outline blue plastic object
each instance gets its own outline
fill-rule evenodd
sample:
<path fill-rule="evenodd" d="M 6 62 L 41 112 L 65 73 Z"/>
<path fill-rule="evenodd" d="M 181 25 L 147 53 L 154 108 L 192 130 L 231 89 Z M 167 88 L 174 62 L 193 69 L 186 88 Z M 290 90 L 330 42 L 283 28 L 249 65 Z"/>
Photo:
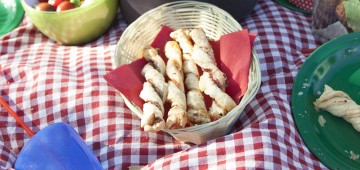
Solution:
<path fill-rule="evenodd" d="M 55 123 L 41 130 L 34 136 L 30 140 L 23 148 L 20 152 L 15 163 L 15 169 L 20 170 L 24 169 L 29 170 L 49 169 L 54 170 L 63 169 L 70 170 L 74 169 L 78 170 L 82 169 L 91 170 L 102 170 L 101 164 L 93 153 L 76 131 L 69 125 L 65 123 Z"/>

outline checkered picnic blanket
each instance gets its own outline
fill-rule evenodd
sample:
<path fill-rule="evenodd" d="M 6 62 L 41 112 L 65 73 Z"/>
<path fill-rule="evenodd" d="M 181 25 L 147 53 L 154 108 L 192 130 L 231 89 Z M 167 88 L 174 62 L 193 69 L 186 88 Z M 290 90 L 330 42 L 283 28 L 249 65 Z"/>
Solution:
<path fill-rule="evenodd" d="M 196 145 L 179 142 L 164 132 L 150 133 L 144 132 L 140 126 L 140 119 L 127 108 L 119 93 L 104 80 L 103 75 L 112 70 L 112 58 L 116 44 L 127 25 L 122 18 L 120 10 L 111 28 L 99 39 L 84 46 L 60 46 L 40 33 L 31 23 L 26 15 L 20 26 L 11 32 L 0 38 L 0 94 L 35 133 L 49 125 L 58 122 L 64 122 L 70 124 L 77 131 L 97 157 L 104 169 L 126 169 L 130 166 L 145 166 L 151 169 L 205 168 L 210 169 L 256 168 L 277 169 L 287 168 L 294 169 L 321 169 L 326 168 L 308 149 L 301 138 L 298 132 L 292 116 L 291 105 L 291 95 L 293 83 L 299 69 L 308 56 L 302 53 L 303 49 L 310 49 L 318 47 L 317 42 L 314 38 L 310 26 L 311 16 L 290 10 L 272 1 L 266 0 L 259 0 L 253 12 L 239 24 L 258 35 L 254 44 L 260 63 L 262 78 L 262 83 L 259 92 L 246 108 L 233 128 L 232 132 L 225 136 Z M 0 169 L 6 169 L 14 166 L 17 156 L 22 148 L 30 139 L 26 133 L 4 109 L 0 107 Z"/>
<path fill-rule="evenodd" d="M 301 9 L 306 10 L 304 11 L 312 12 L 313 10 L 314 5 L 315 1 L 316 0 L 290 0 L 288 1 Z"/>

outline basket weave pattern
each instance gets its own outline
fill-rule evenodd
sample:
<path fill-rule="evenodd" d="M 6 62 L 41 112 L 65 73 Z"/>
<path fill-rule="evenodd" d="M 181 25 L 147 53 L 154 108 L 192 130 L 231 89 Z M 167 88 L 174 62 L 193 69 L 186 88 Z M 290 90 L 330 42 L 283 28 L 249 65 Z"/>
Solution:
<path fill-rule="evenodd" d="M 141 16 L 124 31 L 116 47 L 114 61 L 114 66 L 116 67 L 133 62 L 141 57 L 141 53 L 143 48 L 151 43 L 161 28 L 165 25 L 174 29 L 185 28 L 183 29 L 201 28 L 204 30 L 208 38 L 214 40 L 218 40 L 221 35 L 241 30 L 243 29 L 238 22 L 229 14 L 223 10 L 211 4 L 193 1 L 178 1 L 162 5 L 147 12 Z M 205 124 L 180 129 L 162 130 L 170 134 L 179 141 L 198 144 L 224 135 L 230 131 L 232 126 L 236 121 L 246 106 L 255 95 L 260 87 L 261 78 L 258 57 L 253 49 L 249 76 L 248 89 L 237 107 L 236 107 L 225 116 L 219 120 Z M 140 117 L 143 115 L 141 109 L 132 103 L 121 93 L 127 106 Z"/>

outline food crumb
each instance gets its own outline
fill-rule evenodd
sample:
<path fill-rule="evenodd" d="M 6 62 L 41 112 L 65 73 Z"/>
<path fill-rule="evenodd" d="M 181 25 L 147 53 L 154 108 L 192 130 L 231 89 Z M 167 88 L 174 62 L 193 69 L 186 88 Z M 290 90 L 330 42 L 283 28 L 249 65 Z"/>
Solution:
<path fill-rule="evenodd" d="M 303 88 L 311 87 L 310 86 L 310 84 L 308 83 L 303 83 Z"/>
<path fill-rule="evenodd" d="M 303 92 L 299 92 L 298 94 L 299 96 L 303 95 Z"/>
<path fill-rule="evenodd" d="M 350 159 L 355 160 L 359 159 L 360 155 L 358 154 L 356 154 L 352 151 L 350 151 Z"/>
<path fill-rule="evenodd" d="M 351 53 L 356 50 L 350 48 L 348 50 L 347 48 L 347 53 Z"/>
<path fill-rule="evenodd" d="M 323 115 L 319 115 L 318 120 L 319 124 L 322 126 L 324 126 L 326 122 L 325 117 L 324 119 Z"/>
<path fill-rule="evenodd" d="M 317 91 L 317 94 L 319 95 L 323 94 L 319 91 Z"/>

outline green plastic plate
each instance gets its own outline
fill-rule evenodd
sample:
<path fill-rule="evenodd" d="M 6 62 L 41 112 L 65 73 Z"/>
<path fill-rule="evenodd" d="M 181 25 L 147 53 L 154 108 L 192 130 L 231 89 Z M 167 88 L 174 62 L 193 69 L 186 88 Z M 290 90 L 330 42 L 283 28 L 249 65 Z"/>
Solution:
<path fill-rule="evenodd" d="M 327 84 L 335 90 L 340 90 L 350 95 L 353 100 L 360 104 L 360 33 L 352 33 L 341 37 L 333 39 L 320 47 L 312 53 L 302 66 L 295 80 L 292 93 L 292 108 L 293 116 L 299 132 L 302 138 L 309 149 L 322 163 L 332 169 L 360 169 L 360 159 L 351 159 L 351 155 L 360 154 L 360 133 L 355 130 L 352 125 L 341 118 L 336 117 L 325 111 L 316 111 L 313 102 L 320 96 L 324 89 L 324 85 Z M 318 119 L 321 114 L 326 121 L 322 127 Z"/>
<path fill-rule="evenodd" d="M 20 0 L 0 0 L 0 36 L 1 36 L 9 32 L 18 26 L 18 25 L 22 19 L 24 14 L 24 11 L 20 2 Z"/>
<path fill-rule="evenodd" d="M 302 9 L 291 3 L 287 0 L 272 0 L 287 8 L 292 10 L 306 14 L 311 14 L 313 13 Z"/>

